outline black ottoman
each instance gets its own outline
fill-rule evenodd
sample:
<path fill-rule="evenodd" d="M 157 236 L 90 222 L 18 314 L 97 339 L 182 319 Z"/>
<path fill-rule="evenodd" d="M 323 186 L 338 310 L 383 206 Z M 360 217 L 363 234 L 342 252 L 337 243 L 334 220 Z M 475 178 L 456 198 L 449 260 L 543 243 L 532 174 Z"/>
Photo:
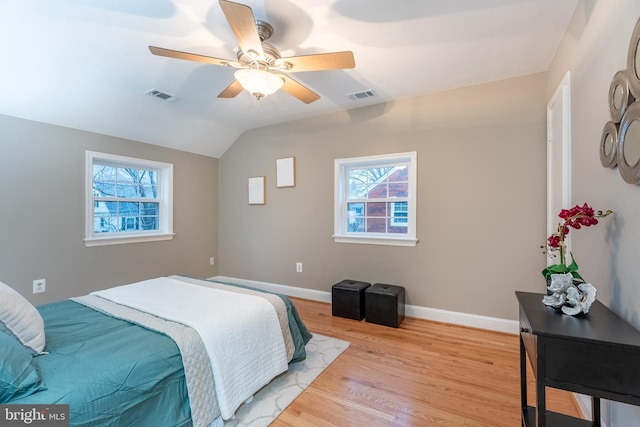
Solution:
<path fill-rule="evenodd" d="M 376 283 L 365 290 L 366 322 L 378 324 L 397 328 L 404 318 L 405 310 L 405 291 L 404 287 L 400 286 Z"/>
<path fill-rule="evenodd" d="M 365 314 L 365 289 L 370 287 L 370 283 L 351 280 L 344 280 L 332 286 L 332 315 L 335 316 L 348 318 L 358 320 L 362 320 Z"/>

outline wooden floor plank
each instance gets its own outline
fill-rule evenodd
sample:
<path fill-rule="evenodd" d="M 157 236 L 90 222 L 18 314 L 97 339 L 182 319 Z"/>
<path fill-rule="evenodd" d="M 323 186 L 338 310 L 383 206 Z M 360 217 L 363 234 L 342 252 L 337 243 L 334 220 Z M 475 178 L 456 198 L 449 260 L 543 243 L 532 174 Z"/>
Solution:
<path fill-rule="evenodd" d="M 292 298 L 303 320 L 312 332 L 349 341 L 352 345 L 271 424 L 276 427 L 300 426 L 419 426 L 512 427 L 520 425 L 519 343 L 517 335 L 507 334 L 406 317 L 400 328 L 393 328 L 332 316 L 330 304 L 296 298 Z M 548 409 L 573 416 L 580 416 L 575 400 L 569 393 L 550 389 L 548 393 Z M 528 402 L 534 404 L 533 383 L 530 380 Z M 529 378 L 533 377 L 529 366 Z"/>

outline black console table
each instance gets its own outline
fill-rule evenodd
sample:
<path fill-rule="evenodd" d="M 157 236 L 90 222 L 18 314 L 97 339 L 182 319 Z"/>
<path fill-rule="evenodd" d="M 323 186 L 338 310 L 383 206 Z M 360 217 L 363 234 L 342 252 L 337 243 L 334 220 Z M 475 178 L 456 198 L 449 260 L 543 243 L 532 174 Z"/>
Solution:
<path fill-rule="evenodd" d="M 600 398 L 636 405 L 640 405 L 640 332 L 598 301 L 594 302 L 588 315 L 568 316 L 542 303 L 543 294 L 522 292 L 515 292 L 520 308 L 520 354 L 522 427 L 563 427 L 600 426 Z M 545 386 L 588 395 L 592 398 L 592 421 L 586 421 L 546 410 Z M 527 406 L 526 354 L 530 359 L 536 381 L 536 407 Z"/>

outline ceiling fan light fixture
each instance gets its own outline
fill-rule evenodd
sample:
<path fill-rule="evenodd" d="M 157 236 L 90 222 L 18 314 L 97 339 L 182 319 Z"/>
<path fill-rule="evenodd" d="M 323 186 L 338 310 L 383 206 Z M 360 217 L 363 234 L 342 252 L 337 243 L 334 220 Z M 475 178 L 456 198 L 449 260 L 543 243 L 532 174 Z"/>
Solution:
<path fill-rule="evenodd" d="M 274 93 L 284 86 L 284 81 L 279 77 L 265 70 L 254 68 L 249 69 L 243 69 L 237 70 L 234 74 L 235 79 L 240 83 L 242 87 L 258 99 Z"/>

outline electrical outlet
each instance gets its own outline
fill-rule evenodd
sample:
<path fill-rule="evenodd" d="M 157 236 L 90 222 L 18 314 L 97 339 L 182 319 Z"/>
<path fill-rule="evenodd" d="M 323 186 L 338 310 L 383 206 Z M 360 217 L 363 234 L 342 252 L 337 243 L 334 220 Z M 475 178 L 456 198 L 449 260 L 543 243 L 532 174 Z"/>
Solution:
<path fill-rule="evenodd" d="M 46 280 L 44 279 L 38 279 L 33 281 L 33 293 L 44 293 L 46 290 Z"/>
<path fill-rule="evenodd" d="M 296 272 L 301 273 L 303 270 L 303 266 L 302 262 L 297 262 L 296 265 Z"/>
<path fill-rule="evenodd" d="M 215 259 L 214 257 L 210 257 L 210 265 L 214 265 L 215 263 Z"/>

